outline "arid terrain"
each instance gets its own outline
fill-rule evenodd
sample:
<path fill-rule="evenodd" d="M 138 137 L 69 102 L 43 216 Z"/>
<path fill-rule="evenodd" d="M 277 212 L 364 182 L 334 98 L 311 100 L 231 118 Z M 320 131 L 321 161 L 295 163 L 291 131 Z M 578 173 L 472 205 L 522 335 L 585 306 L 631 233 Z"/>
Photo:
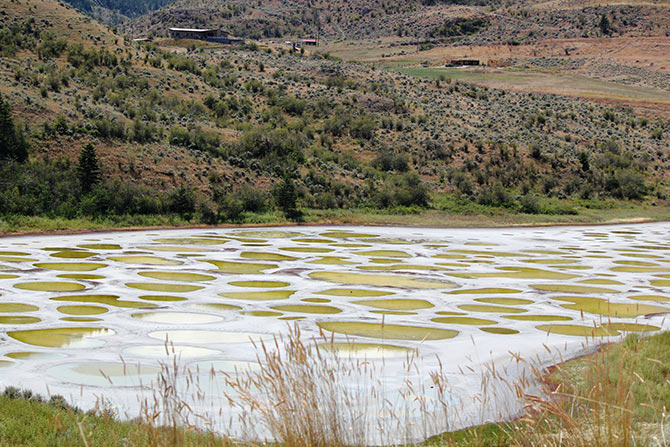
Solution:
<path fill-rule="evenodd" d="M 520 8 L 512 4 L 502 8 L 487 4 L 384 5 L 312 4 L 269 2 L 258 8 L 276 18 L 282 8 L 321 12 L 354 38 L 343 40 L 324 30 L 319 46 L 294 50 L 275 37 L 233 46 L 159 37 L 137 43 L 129 38 L 152 33 L 147 21 L 164 35 L 169 26 L 223 26 L 213 18 L 195 22 L 181 15 L 193 10 L 203 14 L 214 5 L 181 0 L 129 21 L 114 31 L 70 7 L 48 0 L 8 3 L 3 20 L 3 58 L 0 68 L 0 90 L 38 167 L 21 166 L 1 200 L 9 213 L 75 215 L 106 212 L 152 214 L 170 210 L 216 222 L 274 209 L 279 189 L 288 174 L 291 203 L 307 209 L 390 209 L 455 208 L 469 213 L 500 209 L 529 214 L 571 215 L 609 199 L 665 203 L 668 195 L 669 62 L 670 37 L 660 36 L 666 5 L 661 3 L 611 4 L 598 8 L 598 17 L 610 17 L 588 36 L 548 35 L 516 42 L 490 37 L 491 27 L 506 24 L 502 17 L 532 18 L 524 10 L 541 14 L 585 14 L 596 6 L 578 7 L 571 2 L 532 3 Z M 456 37 L 405 36 L 368 25 L 385 36 L 373 38 L 342 21 L 351 7 L 366 20 L 409 14 L 439 18 Z M 110 189 L 97 192 L 82 210 L 81 191 L 65 184 L 83 147 L 93 143 L 101 164 L 101 177 Z M 61 173 L 48 180 L 62 193 L 62 203 L 30 198 L 42 187 L 33 184 L 39 170 Z M 449 60 L 466 58 L 494 67 L 444 67 Z M 479 22 L 468 19 L 474 11 L 499 19 Z M 256 16 L 241 2 L 238 17 Z M 640 27 L 649 14 L 652 26 Z"/>

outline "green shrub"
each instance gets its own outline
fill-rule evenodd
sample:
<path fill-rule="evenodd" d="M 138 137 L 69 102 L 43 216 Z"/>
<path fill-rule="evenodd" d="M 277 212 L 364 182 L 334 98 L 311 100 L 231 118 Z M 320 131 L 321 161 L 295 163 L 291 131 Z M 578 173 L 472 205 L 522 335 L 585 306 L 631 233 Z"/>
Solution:
<path fill-rule="evenodd" d="M 615 197 L 625 199 L 642 199 L 647 194 L 648 189 L 645 183 L 645 178 L 643 174 L 631 168 L 617 170 L 611 173 L 608 176 L 605 183 L 605 190 Z"/>
<path fill-rule="evenodd" d="M 372 162 L 372 166 L 383 171 L 407 172 L 409 169 L 409 157 L 405 152 L 397 153 L 385 147 Z"/>
<path fill-rule="evenodd" d="M 118 61 L 117 56 L 110 52 L 106 49 L 86 48 L 80 43 L 76 43 L 68 46 L 67 57 L 68 62 L 75 68 L 80 68 L 84 70 L 89 70 L 94 67 L 99 66 L 103 66 L 111 68 L 118 66 Z"/>
<path fill-rule="evenodd" d="M 349 126 L 351 122 L 351 117 L 349 113 L 345 110 L 339 107 L 332 116 L 324 121 L 323 126 L 323 131 L 330 134 L 335 137 L 339 137 L 344 135 L 347 133 Z"/>
<path fill-rule="evenodd" d="M 219 219 L 226 222 L 240 222 L 242 214 L 244 210 L 244 205 L 241 200 L 240 200 L 231 194 L 224 194 L 217 201 Z"/>
<path fill-rule="evenodd" d="M 527 214 L 540 214 L 541 210 L 539 199 L 536 195 L 532 194 L 525 194 L 519 198 L 520 212 Z"/>
<path fill-rule="evenodd" d="M 153 215 L 162 213 L 164 210 L 156 193 L 148 188 L 129 181 L 123 182 L 116 180 L 106 184 L 98 184 L 87 196 L 82 199 L 81 210 L 84 215 L 98 216 L 125 215 Z"/>
<path fill-rule="evenodd" d="M 41 33 L 40 37 L 41 41 L 37 48 L 37 54 L 40 59 L 48 59 L 61 56 L 60 55 L 64 52 L 67 47 L 67 41 L 64 37 L 57 38 L 51 33 L 46 31 Z"/>
<path fill-rule="evenodd" d="M 267 198 L 267 194 L 261 191 L 245 185 L 235 191 L 235 196 L 242 204 L 244 211 L 259 213 L 264 211 L 268 208 Z"/>
<path fill-rule="evenodd" d="M 200 76 L 202 72 L 198 67 L 195 61 L 190 57 L 172 53 L 168 53 L 164 56 L 168 64 L 168 68 L 173 70 L 189 72 L 195 75 Z"/>
<path fill-rule="evenodd" d="M 356 138 L 360 138 L 368 140 L 372 139 L 374 135 L 375 130 L 377 129 L 377 125 L 374 119 L 369 115 L 361 115 L 352 121 L 350 125 L 350 132 L 352 137 Z"/>
<path fill-rule="evenodd" d="M 299 116 L 303 114 L 307 106 L 307 103 L 292 96 L 287 96 L 282 98 L 278 102 L 279 107 L 285 112 L 293 116 Z"/>
<path fill-rule="evenodd" d="M 248 131 L 243 134 L 238 145 L 238 152 L 241 154 L 247 154 L 251 157 L 256 158 L 273 158 L 284 159 L 289 157 L 300 162 L 304 161 L 304 148 L 307 143 L 305 136 L 300 133 L 283 129 L 275 129 L 266 126 L 264 127 L 256 127 Z"/>
<path fill-rule="evenodd" d="M 512 196 L 501 184 L 497 183 L 491 187 L 485 189 L 481 191 L 477 199 L 478 203 L 482 205 L 498 207 L 510 207 L 514 204 L 514 199 Z"/>
<path fill-rule="evenodd" d="M 455 19 L 451 19 L 441 26 L 434 29 L 429 32 L 429 36 L 434 37 L 450 37 L 474 34 L 489 26 L 490 24 L 487 20 L 480 18 L 457 18 Z"/>
<path fill-rule="evenodd" d="M 5 215 L 15 214 L 31 216 L 36 215 L 57 216 L 60 208 L 63 204 L 79 203 L 79 187 L 76 170 L 70 165 L 69 161 L 59 159 L 21 163 L 13 161 L 0 163 L 0 182 L 3 186 L 0 190 L 0 214 Z M 71 209 L 70 204 L 61 209 Z"/>
<path fill-rule="evenodd" d="M 91 125 L 93 128 L 95 135 L 104 139 L 113 139 L 126 140 L 126 126 L 121 121 L 107 118 L 102 118 L 93 121 Z"/>
<path fill-rule="evenodd" d="M 192 188 L 188 188 L 184 186 L 180 186 L 179 188 L 174 189 L 168 193 L 165 202 L 165 209 L 169 212 L 181 215 L 187 219 L 189 219 L 196 209 L 196 203 L 195 194 Z"/>
<path fill-rule="evenodd" d="M 429 200 L 429 192 L 427 187 L 418 174 L 413 172 L 393 176 L 387 179 L 382 188 L 374 194 L 374 200 L 377 206 L 381 208 L 388 208 L 400 206 L 403 207 L 410 207 L 414 206 L 423 207 L 427 207 Z"/>
<path fill-rule="evenodd" d="M 244 84 L 244 88 L 248 91 L 252 93 L 265 93 L 266 89 L 264 84 L 260 81 L 256 80 L 249 80 Z"/>
<path fill-rule="evenodd" d="M 190 135 L 190 147 L 196 150 L 205 152 L 209 152 L 215 155 L 218 155 L 218 149 L 221 143 L 220 140 L 220 136 L 215 132 L 208 132 L 197 129 L 192 131 Z"/>

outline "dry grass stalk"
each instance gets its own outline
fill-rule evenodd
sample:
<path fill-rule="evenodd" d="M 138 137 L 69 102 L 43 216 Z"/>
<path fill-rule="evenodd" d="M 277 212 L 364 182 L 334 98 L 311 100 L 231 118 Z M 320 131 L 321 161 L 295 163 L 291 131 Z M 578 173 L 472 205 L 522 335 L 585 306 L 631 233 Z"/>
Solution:
<path fill-rule="evenodd" d="M 151 398 L 142 400 L 139 421 L 146 427 L 142 434 L 142 447 L 183 447 L 187 446 L 218 447 L 224 447 L 233 445 L 232 441 L 226 436 L 220 433 L 216 433 L 211 429 L 214 425 L 207 415 L 200 414 L 193 409 L 192 405 L 194 396 L 195 401 L 202 401 L 206 397 L 200 387 L 198 375 L 186 367 L 180 367 L 180 358 L 175 352 L 173 345 L 166 340 L 165 347 L 169 360 L 161 363 L 161 370 L 153 387 L 153 394 Z M 189 436 L 196 433 L 200 436 Z M 203 438 L 207 440 L 203 445 Z M 209 427 L 208 431 L 202 428 Z"/>
<path fill-rule="evenodd" d="M 261 369 L 230 377 L 230 384 L 238 395 L 237 400 L 230 398 L 231 403 L 245 409 L 244 418 L 251 418 L 254 414 L 259 416 L 258 421 L 275 440 L 288 447 L 320 447 L 366 445 L 371 442 L 371 424 L 376 424 L 388 403 L 384 401 L 380 382 L 375 379 L 375 366 L 368 362 L 360 361 L 352 362 L 319 348 L 317 344 L 306 344 L 301 338 L 300 330 L 297 325 L 289 329 L 288 335 L 275 338 L 272 344 L 260 343 L 259 361 Z M 251 422 L 246 419 L 245 424 L 250 427 Z M 376 427 L 383 432 L 385 427 Z"/>
<path fill-rule="evenodd" d="M 640 432 L 641 424 L 634 418 L 634 406 L 639 405 L 648 405 L 652 408 L 658 407 L 658 400 L 648 393 L 648 402 L 635 402 L 634 385 L 644 385 L 644 380 L 633 368 L 626 358 L 632 353 L 623 344 L 621 357 L 613 364 L 606 354 L 605 348 L 586 361 L 586 366 L 580 370 L 581 376 L 573 377 L 574 383 L 568 383 L 561 365 L 556 367 L 554 374 L 563 376 L 560 386 L 546 380 L 547 370 L 532 368 L 535 380 L 543 385 L 542 392 L 537 395 L 525 395 L 528 402 L 524 417 L 510 425 L 510 437 L 514 446 L 609 447 L 630 447 L 648 444 L 649 437 Z M 659 412 L 661 431 L 658 446 L 666 446 L 660 439 L 664 436 L 663 429 L 665 415 Z"/>

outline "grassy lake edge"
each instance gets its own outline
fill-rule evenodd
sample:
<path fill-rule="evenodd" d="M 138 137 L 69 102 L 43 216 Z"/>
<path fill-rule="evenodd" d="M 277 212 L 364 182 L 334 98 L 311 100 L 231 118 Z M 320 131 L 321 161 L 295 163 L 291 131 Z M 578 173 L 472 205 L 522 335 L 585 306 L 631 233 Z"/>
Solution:
<path fill-rule="evenodd" d="M 42 234 L 69 234 L 93 232 L 193 228 L 262 227 L 303 225 L 314 226 L 338 225 L 365 226 L 396 226 L 442 228 L 496 228 L 526 226 L 593 225 L 627 224 L 670 221 L 670 206 L 664 203 L 657 205 L 647 202 L 613 201 L 573 206 L 574 213 L 560 214 L 524 214 L 512 209 L 484 206 L 471 202 L 460 202 L 447 197 L 432 208 L 399 208 L 386 210 L 364 209 L 348 209 L 328 210 L 304 209 L 302 219 L 298 221 L 289 220 L 281 212 L 247 213 L 239 221 L 208 225 L 201 222 L 197 215 L 190 220 L 174 215 L 132 215 L 97 218 L 84 217 L 71 219 L 41 216 L 0 216 L 0 237 Z M 565 201 L 570 205 L 574 205 L 572 201 Z"/>

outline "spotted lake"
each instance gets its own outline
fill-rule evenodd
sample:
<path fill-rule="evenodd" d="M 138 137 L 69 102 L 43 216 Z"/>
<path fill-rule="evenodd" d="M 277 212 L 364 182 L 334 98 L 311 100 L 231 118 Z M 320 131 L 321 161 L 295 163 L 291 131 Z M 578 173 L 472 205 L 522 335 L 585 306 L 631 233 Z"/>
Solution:
<path fill-rule="evenodd" d="M 365 359 L 381 365 L 377 379 L 395 403 L 402 399 L 392 391 L 408 380 L 416 381 L 415 392 L 429 381 L 429 373 L 441 364 L 451 386 L 450 398 L 459 415 L 451 427 L 508 416 L 520 408 L 515 404 L 471 399 L 481 391 L 482 375 L 495 364 L 511 381 L 523 373 L 514 358 L 519 355 L 543 366 L 574 356 L 631 332 L 653 333 L 670 327 L 665 315 L 670 309 L 670 226 L 662 223 L 618 226 L 491 229 L 433 229 L 374 227 L 319 227 L 121 232 L 68 236 L 7 237 L 0 239 L 0 385 L 29 388 L 42 393 L 61 394 L 84 409 L 102 404 L 132 418 L 151 391 L 156 376 L 167 363 L 190 369 L 202 382 L 195 408 L 232 419 L 237 410 L 225 407 L 230 391 L 221 376 L 211 375 L 210 370 L 232 374 L 259 368 L 256 343 L 287 332 L 289 325 L 298 324 L 305 337 L 332 336 L 332 348 L 351 361 Z M 407 358 L 411 353 L 419 367 L 406 371 Z"/>

